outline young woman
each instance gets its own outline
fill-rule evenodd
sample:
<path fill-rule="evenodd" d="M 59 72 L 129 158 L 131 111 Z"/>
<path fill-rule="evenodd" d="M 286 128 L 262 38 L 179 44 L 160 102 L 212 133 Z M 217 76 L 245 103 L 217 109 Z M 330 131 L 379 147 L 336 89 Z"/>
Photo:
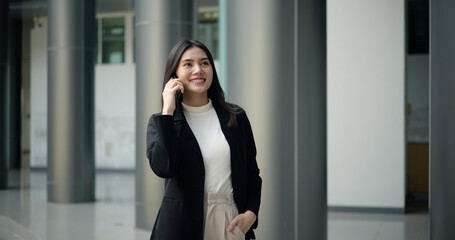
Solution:
<path fill-rule="evenodd" d="M 168 58 L 164 76 L 162 99 L 162 112 L 152 115 L 149 121 L 147 133 L 147 154 L 152 170 L 160 177 L 165 178 L 165 188 L 163 200 L 150 239 L 165 240 L 190 240 L 255 239 L 253 229 L 257 227 L 257 219 L 260 202 L 262 182 L 256 160 L 256 149 L 250 124 L 244 110 L 237 106 L 226 102 L 218 78 L 211 53 L 202 43 L 194 40 L 182 40 L 175 45 Z"/>

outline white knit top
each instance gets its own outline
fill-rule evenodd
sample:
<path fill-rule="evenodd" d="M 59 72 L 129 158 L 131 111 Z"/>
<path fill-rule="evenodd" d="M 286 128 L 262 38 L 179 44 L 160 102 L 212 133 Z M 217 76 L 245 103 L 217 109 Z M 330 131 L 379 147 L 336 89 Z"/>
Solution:
<path fill-rule="evenodd" d="M 195 107 L 187 105 L 182 102 L 183 111 L 187 121 L 192 131 L 196 138 L 202 154 L 205 170 L 205 192 L 220 193 L 233 193 L 231 178 L 230 148 L 222 131 L 218 117 L 210 99 L 209 98 L 209 103 L 203 106 Z"/>

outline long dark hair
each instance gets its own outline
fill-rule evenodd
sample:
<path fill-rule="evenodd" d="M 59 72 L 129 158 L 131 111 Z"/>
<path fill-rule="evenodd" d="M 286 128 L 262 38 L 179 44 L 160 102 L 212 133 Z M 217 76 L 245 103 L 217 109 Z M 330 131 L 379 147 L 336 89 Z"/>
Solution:
<path fill-rule="evenodd" d="M 213 58 L 208 48 L 202 43 L 196 40 L 182 39 L 173 47 L 168 57 L 164 75 L 163 84 L 163 91 L 166 84 L 171 78 L 172 76 L 176 75 L 176 71 L 181 57 L 186 50 L 192 47 L 197 47 L 203 50 L 206 54 L 208 58 L 213 71 L 213 79 L 211 85 L 208 90 L 208 96 L 214 104 L 217 104 L 227 110 L 230 114 L 230 119 L 228 123 L 228 127 L 235 127 L 237 124 L 236 118 L 236 114 L 241 112 L 240 108 L 232 106 L 232 107 L 227 105 L 225 100 L 225 96 L 220 84 L 213 59 Z"/>

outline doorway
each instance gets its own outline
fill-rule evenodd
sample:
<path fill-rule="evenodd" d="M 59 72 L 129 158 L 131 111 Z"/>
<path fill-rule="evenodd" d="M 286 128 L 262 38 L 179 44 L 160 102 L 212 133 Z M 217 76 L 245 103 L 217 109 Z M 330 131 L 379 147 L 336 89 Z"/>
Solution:
<path fill-rule="evenodd" d="M 407 46 L 406 69 L 406 128 L 407 150 L 407 176 L 406 211 L 410 213 L 418 211 L 428 211 L 429 189 L 429 0 L 407 0 Z"/>

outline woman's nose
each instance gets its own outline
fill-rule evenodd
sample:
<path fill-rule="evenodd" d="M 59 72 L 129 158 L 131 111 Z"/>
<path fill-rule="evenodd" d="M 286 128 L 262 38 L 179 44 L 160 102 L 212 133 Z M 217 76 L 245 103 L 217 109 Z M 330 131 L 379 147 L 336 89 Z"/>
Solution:
<path fill-rule="evenodd" d="M 195 65 L 195 70 L 194 68 L 195 73 L 200 74 L 203 72 L 202 67 L 199 65 Z"/>

